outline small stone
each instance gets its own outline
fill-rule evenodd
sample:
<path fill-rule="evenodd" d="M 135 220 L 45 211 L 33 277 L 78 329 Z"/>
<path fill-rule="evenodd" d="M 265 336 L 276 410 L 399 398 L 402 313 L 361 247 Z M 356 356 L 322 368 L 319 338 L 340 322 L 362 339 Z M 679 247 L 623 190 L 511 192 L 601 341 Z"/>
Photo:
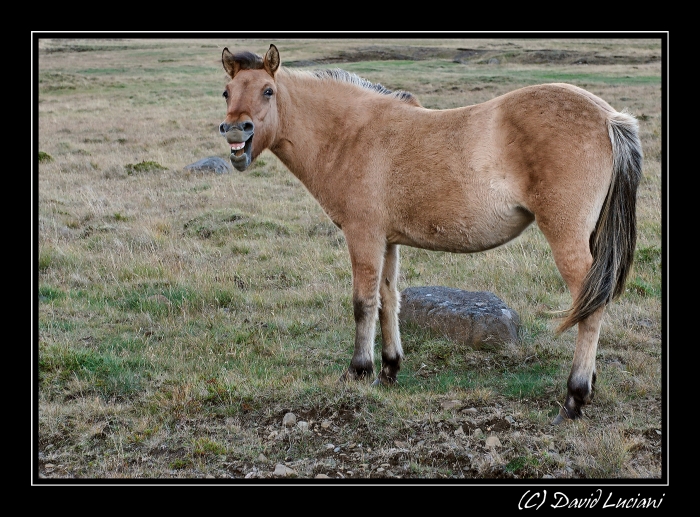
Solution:
<path fill-rule="evenodd" d="M 452 409 L 461 405 L 461 402 L 458 400 L 448 400 L 450 401 L 445 401 L 441 403 L 442 408 L 445 409 Z"/>
<path fill-rule="evenodd" d="M 321 473 L 320 473 L 315 476 L 316 479 L 330 479 L 330 477 L 325 474 Z"/>
<path fill-rule="evenodd" d="M 284 415 L 282 423 L 283 427 L 291 427 L 295 425 L 297 421 L 296 416 L 294 413 L 289 412 Z"/>
<path fill-rule="evenodd" d="M 496 435 L 490 435 L 486 440 L 486 446 L 492 447 L 501 446 L 501 443 L 499 439 Z"/>
<path fill-rule="evenodd" d="M 285 477 L 293 475 L 296 475 L 296 472 L 292 469 L 282 464 L 277 464 L 273 473 L 274 476 L 281 477 Z"/>

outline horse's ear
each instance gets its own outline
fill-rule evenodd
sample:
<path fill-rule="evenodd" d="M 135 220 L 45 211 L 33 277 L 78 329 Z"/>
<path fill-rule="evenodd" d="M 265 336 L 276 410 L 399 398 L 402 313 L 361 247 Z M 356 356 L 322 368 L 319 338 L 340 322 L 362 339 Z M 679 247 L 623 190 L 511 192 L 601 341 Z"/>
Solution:
<path fill-rule="evenodd" d="M 240 63 L 235 60 L 233 55 L 226 46 L 222 52 L 222 64 L 224 69 L 229 76 L 233 78 L 235 74 L 239 71 L 240 67 Z"/>
<path fill-rule="evenodd" d="M 228 47 L 224 47 L 224 49 L 221 53 L 221 64 L 224 65 L 224 69 L 232 80 L 237 71 L 236 68 L 236 63 L 233 58 L 233 54 L 229 51 Z"/>
<path fill-rule="evenodd" d="M 264 58 L 264 67 L 270 76 L 274 78 L 274 76 L 280 65 L 280 58 L 279 53 L 277 47 L 273 44 L 271 44 Z"/>

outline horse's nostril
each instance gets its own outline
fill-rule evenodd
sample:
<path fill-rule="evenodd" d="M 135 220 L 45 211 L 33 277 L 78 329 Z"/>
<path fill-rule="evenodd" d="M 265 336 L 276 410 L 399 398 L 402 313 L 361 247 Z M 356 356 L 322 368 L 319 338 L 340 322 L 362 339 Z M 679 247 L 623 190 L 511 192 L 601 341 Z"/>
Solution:
<path fill-rule="evenodd" d="M 245 122 L 243 125 L 242 130 L 248 132 L 253 132 L 254 128 L 254 126 L 253 122 Z"/>
<path fill-rule="evenodd" d="M 225 135 L 228 129 L 227 124 L 224 122 L 222 122 L 219 127 L 219 130 L 220 134 Z"/>

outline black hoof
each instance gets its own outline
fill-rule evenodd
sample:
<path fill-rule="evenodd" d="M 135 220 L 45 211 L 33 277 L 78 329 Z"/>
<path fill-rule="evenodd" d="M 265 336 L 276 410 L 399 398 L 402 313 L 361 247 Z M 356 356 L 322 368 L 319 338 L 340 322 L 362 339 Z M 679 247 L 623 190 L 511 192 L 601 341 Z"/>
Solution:
<path fill-rule="evenodd" d="M 340 376 L 339 382 L 346 383 L 346 382 L 367 380 L 371 379 L 374 375 L 373 369 L 357 369 L 350 367 Z"/>
<path fill-rule="evenodd" d="M 552 422 L 552 425 L 558 425 L 565 421 L 576 420 L 582 417 L 582 408 L 584 404 L 581 400 L 573 396 L 568 395 L 565 404 L 561 406 L 558 414 Z"/>
<path fill-rule="evenodd" d="M 571 421 L 575 419 L 571 417 L 570 417 L 567 412 L 563 407 L 561 407 L 559 412 L 552 422 L 551 421 L 551 425 L 559 425 L 565 422 Z"/>
<path fill-rule="evenodd" d="M 392 386 L 398 383 L 396 377 L 391 377 L 387 376 L 380 372 L 380 374 L 371 385 L 377 386 L 379 385 L 384 386 Z"/>
<path fill-rule="evenodd" d="M 568 420 L 576 420 L 582 417 L 582 408 L 592 401 L 595 389 L 596 377 L 596 372 L 593 371 L 590 387 L 585 383 L 576 383 L 572 380 L 573 374 L 571 374 L 567 383 L 567 395 L 565 403 L 560 409 L 559 413 L 552 422 L 552 425 L 557 425 Z"/>
<path fill-rule="evenodd" d="M 397 378 L 401 365 L 401 358 L 393 358 L 391 359 L 383 355 L 382 358 L 382 367 L 378 376 L 377 380 L 375 380 L 374 384 L 380 384 L 386 386 L 394 385 L 398 382 Z"/>

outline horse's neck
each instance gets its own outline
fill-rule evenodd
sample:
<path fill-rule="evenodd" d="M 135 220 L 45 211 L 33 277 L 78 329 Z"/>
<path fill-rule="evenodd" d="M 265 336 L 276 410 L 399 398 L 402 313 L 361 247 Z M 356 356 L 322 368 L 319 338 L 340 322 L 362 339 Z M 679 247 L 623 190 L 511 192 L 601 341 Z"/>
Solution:
<path fill-rule="evenodd" d="M 279 114 L 279 126 L 275 141 L 271 147 L 272 151 L 294 175 L 298 177 L 311 192 L 318 197 L 328 175 L 331 171 L 332 156 L 337 152 L 335 143 L 342 139 L 352 138 L 353 134 L 360 130 L 361 122 L 354 124 L 348 116 L 348 108 L 327 92 L 335 87 L 342 88 L 343 84 L 335 85 L 323 84 L 312 77 L 297 76 L 289 74 L 284 76 L 280 83 L 278 106 Z"/>

